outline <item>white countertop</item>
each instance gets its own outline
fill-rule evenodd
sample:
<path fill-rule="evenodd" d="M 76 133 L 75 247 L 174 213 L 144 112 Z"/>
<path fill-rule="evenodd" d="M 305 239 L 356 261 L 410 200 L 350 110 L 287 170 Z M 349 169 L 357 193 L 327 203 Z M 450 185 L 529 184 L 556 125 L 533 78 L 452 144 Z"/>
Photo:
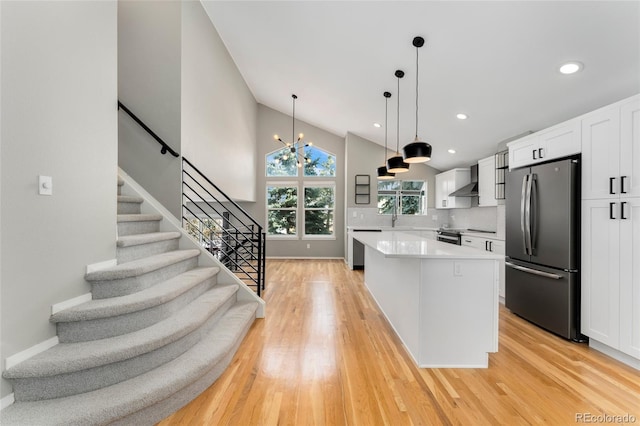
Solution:
<path fill-rule="evenodd" d="M 406 232 L 398 231 L 383 231 L 381 232 L 359 232 L 353 234 L 353 238 L 378 251 L 386 257 L 429 258 L 475 259 L 493 259 L 498 260 L 503 259 L 503 256 L 469 247 L 455 245 L 423 238 Z"/>

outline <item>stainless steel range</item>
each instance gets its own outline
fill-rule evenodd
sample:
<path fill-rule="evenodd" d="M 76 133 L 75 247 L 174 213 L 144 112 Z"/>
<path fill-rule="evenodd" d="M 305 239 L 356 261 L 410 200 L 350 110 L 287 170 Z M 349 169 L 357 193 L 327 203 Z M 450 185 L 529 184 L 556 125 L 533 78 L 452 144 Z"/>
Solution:
<path fill-rule="evenodd" d="M 439 241 L 457 245 L 461 245 L 461 235 L 462 229 L 444 228 L 440 228 L 437 232 L 437 241 Z"/>

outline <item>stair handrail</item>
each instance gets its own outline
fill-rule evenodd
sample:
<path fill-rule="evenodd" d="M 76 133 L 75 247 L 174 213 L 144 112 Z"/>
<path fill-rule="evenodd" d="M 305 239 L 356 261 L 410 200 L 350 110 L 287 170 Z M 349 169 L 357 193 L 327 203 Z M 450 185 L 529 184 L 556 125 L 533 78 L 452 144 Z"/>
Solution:
<path fill-rule="evenodd" d="M 231 252 L 221 253 L 226 266 L 233 264 L 235 271 L 243 273 L 247 279 L 252 281 L 256 286 L 257 295 L 260 296 L 265 287 L 266 252 L 265 248 L 266 242 L 266 234 L 260 224 L 247 212 L 215 184 L 192 163 L 186 157 L 182 156 L 183 209 L 189 212 L 191 216 L 202 221 L 187 205 L 184 199 L 188 200 L 208 218 L 213 219 L 198 203 L 187 194 L 185 187 L 219 216 L 232 216 L 238 224 L 250 232 L 245 232 L 228 219 L 225 223 L 231 228 L 222 227 L 222 231 L 229 241 L 221 241 L 226 248 L 232 248 Z M 187 182 L 187 177 L 193 181 L 204 193 L 218 204 L 221 209 L 225 210 L 222 214 L 211 203 Z M 213 194 L 200 182 L 205 181 L 220 197 Z M 223 205 L 224 201 L 230 204 L 237 210 L 238 216 L 227 206 Z M 189 173 L 188 168 L 192 169 L 199 178 L 197 179 Z M 246 242 L 250 242 L 251 252 L 246 250 Z M 242 254 L 238 250 L 242 246 L 246 252 Z M 188 217 L 183 213 L 182 219 L 188 221 Z M 247 224 L 244 220 L 248 220 L 252 224 Z M 244 240 L 239 240 L 240 236 L 244 236 Z M 248 266 L 249 272 L 242 266 Z M 235 234 L 230 232 L 232 227 Z M 256 261 L 255 267 L 251 262 Z M 248 253 L 248 258 L 244 256 Z M 235 260 L 231 257 L 235 255 Z"/>
<path fill-rule="evenodd" d="M 118 99 L 118 109 L 121 109 L 125 112 L 139 125 L 145 130 L 162 146 L 161 152 L 162 156 L 168 152 L 175 157 L 179 157 L 179 154 L 174 150 L 154 132 L 128 108 L 120 101 Z"/>
<path fill-rule="evenodd" d="M 234 201 L 216 185 L 205 175 L 194 165 L 185 157 L 183 155 L 182 159 L 184 163 L 185 162 L 198 173 L 198 175 L 204 179 L 218 192 L 224 197 L 226 201 L 231 203 L 235 207 L 253 223 L 257 226 L 260 231 L 262 230 L 262 226 L 248 213 L 240 206 Z M 209 195 L 213 195 L 209 193 Z"/>

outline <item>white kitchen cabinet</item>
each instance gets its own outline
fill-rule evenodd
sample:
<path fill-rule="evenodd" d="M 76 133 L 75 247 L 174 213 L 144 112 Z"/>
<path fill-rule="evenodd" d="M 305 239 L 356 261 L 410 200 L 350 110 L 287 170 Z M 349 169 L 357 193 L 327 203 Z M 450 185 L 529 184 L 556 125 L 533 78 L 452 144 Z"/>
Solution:
<path fill-rule="evenodd" d="M 622 196 L 640 197 L 640 95 L 598 110 L 584 116 L 582 123 L 582 199 L 616 199 Z"/>
<path fill-rule="evenodd" d="M 582 333 L 596 340 L 635 358 L 640 359 L 640 265 L 638 261 L 640 257 L 640 197 L 624 198 L 619 202 L 606 199 L 594 200 L 582 200 L 582 290 L 581 311 Z"/>
<path fill-rule="evenodd" d="M 509 151 L 509 168 L 511 169 L 576 154 L 581 152 L 581 128 L 579 119 L 573 119 L 568 121 L 530 135 L 507 144 Z"/>
<path fill-rule="evenodd" d="M 495 179 L 496 175 L 495 166 L 495 156 L 491 156 L 478 161 L 478 195 L 479 193 L 478 204 L 479 207 L 496 206 L 497 202 L 495 195 Z"/>
<path fill-rule="evenodd" d="M 469 208 L 471 205 L 471 197 L 450 197 L 449 194 L 469 183 L 470 183 L 470 168 L 457 168 L 436 175 L 436 189 L 435 193 L 437 209 L 464 208 Z"/>
<path fill-rule="evenodd" d="M 492 252 L 502 255 L 505 255 L 505 241 L 500 240 L 467 235 L 462 234 L 461 245 L 475 248 L 480 250 Z M 499 287 L 499 294 L 503 299 L 505 296 L 505 268 L 504 259 L 500 260 Z"/>

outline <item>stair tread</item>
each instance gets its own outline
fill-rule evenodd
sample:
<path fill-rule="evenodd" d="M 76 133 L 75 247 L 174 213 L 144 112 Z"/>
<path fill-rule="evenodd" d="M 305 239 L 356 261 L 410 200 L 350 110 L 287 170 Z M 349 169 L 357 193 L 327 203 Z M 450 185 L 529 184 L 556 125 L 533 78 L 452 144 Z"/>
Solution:
<path fill-rule="evenodd" d="M 144 202 L 143 198 L 142 197 L 132 196 L 122 195 L 118 195 L 117 198 L 117 202 L 122 203 L 136 203 L 140 204 Z"/>
<path fill-rule="evenodd" d="M 139 276 L 179 262 L 185 260 L 196 257 L 200 254 L 200 250 L 196 249 L 187 249 L 185 250 L 178 250 L 162 253 L 131 261 L 112 267 L 88 273 L 84 276 L 87 281 L 109 280 L 114 280 Z"/>
<path fill-rule="evenodd" d="M 160 305 L 176 298 L 201 282 L 216 275 L 220 271 L 220 267 L 200 267 L 186 272 L 142 291 L 128 295 L 103 299 L 96 299 L 64 310 L 52 315 L 50 321 L 55 323 L 62 322 L 84 321 L 110 317 L 139 311 Z"/>
<path fill-rule="evenodd" d="M 137 234 L 124 236 L 119 236 L 117 242 L 117 247 L 126 247 L 138 245 L 147 244 L 155 242 L 163 241 L 180 238 L 181 234 L 175 231 L 169 232 L 157 232 L 141 234 Z"/>
<path fill-rule="evenodd" d="M 120 383 L 90 392 L 56 399 L 16 403 L 3 410 L 2 415 L 3 424 L 62 424 L 67 425 L 102 424 L 117 420 L 151 405 L 162 401 L 197 380 L 214 367 L 234 346 L 248 322 L 254 318 L 258 304 L 254 302 L 238 302 L 228 310 L 212 330 L 201 341 L 177 358 L 155 369 Z"/>
<path fill-rule="evenodd" d="M 158 214 L 117 214 L 117 222 L 121 223 L 124 222 L 129 222 L 150 221 L 159 221 L 163 219 L 162 215 Z"/>
<path fill-rule="evenodd" d="M 204 324 L 215 311 L 220 306 L 238 291 L 238 286 L 234 284 L 218 284 L 170 317 L 144 329 L 123 335 L 87 342 L 61 343 L 7 370 L 2 374 L 6 378 L 18 378 L 51 376 L 79 371 L 129 359 L 162 347 L 188 334 Z"/>

